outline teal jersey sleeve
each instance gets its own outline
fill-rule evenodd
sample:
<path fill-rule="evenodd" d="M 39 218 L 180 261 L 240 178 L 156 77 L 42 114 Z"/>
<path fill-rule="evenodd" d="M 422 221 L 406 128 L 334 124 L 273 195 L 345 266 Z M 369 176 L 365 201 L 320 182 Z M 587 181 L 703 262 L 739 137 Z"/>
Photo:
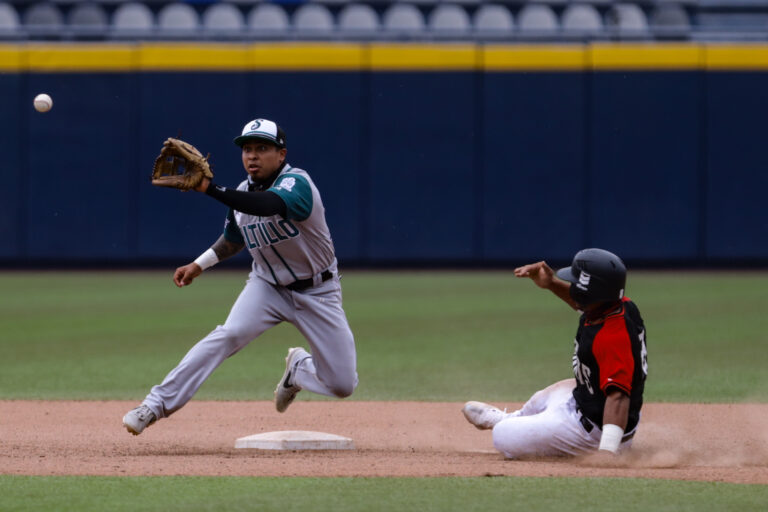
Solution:
<path fill-rule="evenodd" d="M 306 178 L 300 175 L 287 173 L 279 177 L 275 183 L 269 190 L 277 194 L 286 203 L 287 219 L 301 221 L 306 220 L 311 214 L 313 206 L 313 196 L 311 187 Z"/>
<path fill-rule="evenodd" d="M 234 215 L 234 211 L 230 208 L 228 212 L 224 227 L 224 231 L 223 235 L 226 240 L 232 243 L 243 245 L 245 242 L 243 237 L 235 220 Z"/>

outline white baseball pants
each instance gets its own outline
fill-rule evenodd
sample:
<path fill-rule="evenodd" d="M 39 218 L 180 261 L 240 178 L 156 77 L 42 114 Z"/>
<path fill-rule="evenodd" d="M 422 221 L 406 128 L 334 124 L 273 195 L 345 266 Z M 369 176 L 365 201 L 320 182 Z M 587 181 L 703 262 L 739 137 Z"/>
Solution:
<path fill-rule="evenodd" d="M 594 424 L 591 432 L 587 432 L 581 421 L 581 414 L 577 409 L 572 393 L 576 385 L 575 379 L 566 379 L 553 384 L 546 388 L 537 392 L 517 411 L 507 414 L 505 418 L 495 425 L 492 432 L 494 447 L 506 457 L 512 459 L 534 457 L 581 455 L 596 451 L 599 447 L 602 431 Z M 621 444 L 620 450 L 628 449 L 631 444 L 631 439 Z"/>
<path fill-rule="evenodd" d="M 235 354 L 268 329 L 284 321 L 294 324 L 308 341 L 310 350 L 299 364 L 291 382 L 305 390 L 328 396 L 345 397 L 351 395 L 358 383 L 355 342 L 343 309 L 341 287 L 337 276 L 315 287 L 300 291 L 274 286 L 251 273 L 243 290 L 234 304 L 225 322 L 192 347 L 176 368 L 169 373 L 161 384 L 153 387 L 143 402 L 154 412 L 158 419 L 168 416 L 182 407 L 190 400 L 204 382 L 225 359 Z"/>

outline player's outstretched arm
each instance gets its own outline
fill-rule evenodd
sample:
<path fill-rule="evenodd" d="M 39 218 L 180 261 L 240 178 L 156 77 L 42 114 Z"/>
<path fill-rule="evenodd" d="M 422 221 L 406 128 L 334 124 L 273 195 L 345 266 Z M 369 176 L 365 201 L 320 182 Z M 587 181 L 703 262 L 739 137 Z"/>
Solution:
<path fill-rule="evenodd" d="M 265 216 L 280 215 L 284 218 L 287 218 L 287 207 L 285 201 L 277 194 L 271 191 L 254 191 L 250 192 L 230 189 L 223 187 L 217 185 L 207 178 L 203 178 L 201 182 L 194 190 L 208 195 L 233 209 L 250 215 Z"/>
<path fill-rule="evenodd" d="M 210 266 L 234 255 L 244 248 L 244 244 L 239 244 L 231 242 L 221 235 L 217 241 L 212 245 L 208 252 L 212 251 L 215 255 L 214 262 L 210 263 L 205 267 Z M 204 268 L 196 261 L 176 269 L 173 278 L 174 283 L 179 287 L 187 286 L 192 283 L 195 278 L 202 274 Z"/>
<path fill-rule="evenodd" d="M 556 278 L 553 269 L 544 261 L 530 264 L 519 267 L 514 270 L 514 275 L 520 278 L 529 277 L 537 286 L 551 291 L 562 300 L 574 309 L 579 310 L 578 306 L 570 296 L 569 289 L 571 284 Z"/>

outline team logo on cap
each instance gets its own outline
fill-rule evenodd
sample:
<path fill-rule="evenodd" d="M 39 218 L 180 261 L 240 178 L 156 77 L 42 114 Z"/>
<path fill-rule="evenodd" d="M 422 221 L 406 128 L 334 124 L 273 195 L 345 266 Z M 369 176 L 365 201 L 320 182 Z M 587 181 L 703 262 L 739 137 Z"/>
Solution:
<path fill-rule="evenodd" d="M 257 120 L 253 122 L 249 128 L 251 130 L 256 130 L 261 126 L 261 122 L 258 120 Z"/>
<path fill-rule="evenodd" d="M 579 278 L 579 282 L 577 283 L 577 287 L 582 290 L 587 291 L 590 282 L 591 276 L 587 273 L 583 271 L 580 274 Z"/>

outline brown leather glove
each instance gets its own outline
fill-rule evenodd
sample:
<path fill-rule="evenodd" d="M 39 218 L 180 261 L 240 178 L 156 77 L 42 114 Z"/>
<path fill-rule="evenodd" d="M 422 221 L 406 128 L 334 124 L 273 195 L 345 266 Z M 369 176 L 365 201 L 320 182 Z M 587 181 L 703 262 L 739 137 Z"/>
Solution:
<path fill-rule="evenodd" d="M 164 143 L 160 153 L 155 160 L 152 173 L 152 185 L 163 187 L 171 187 L 186 191 L 193 189 L 199 185 L 204 176 L 211 180 L 214 176 L 207 158 L 211 155 L 204 157 L 198 149 L 188 143 L 176 138 L 168 138 Z"/>

